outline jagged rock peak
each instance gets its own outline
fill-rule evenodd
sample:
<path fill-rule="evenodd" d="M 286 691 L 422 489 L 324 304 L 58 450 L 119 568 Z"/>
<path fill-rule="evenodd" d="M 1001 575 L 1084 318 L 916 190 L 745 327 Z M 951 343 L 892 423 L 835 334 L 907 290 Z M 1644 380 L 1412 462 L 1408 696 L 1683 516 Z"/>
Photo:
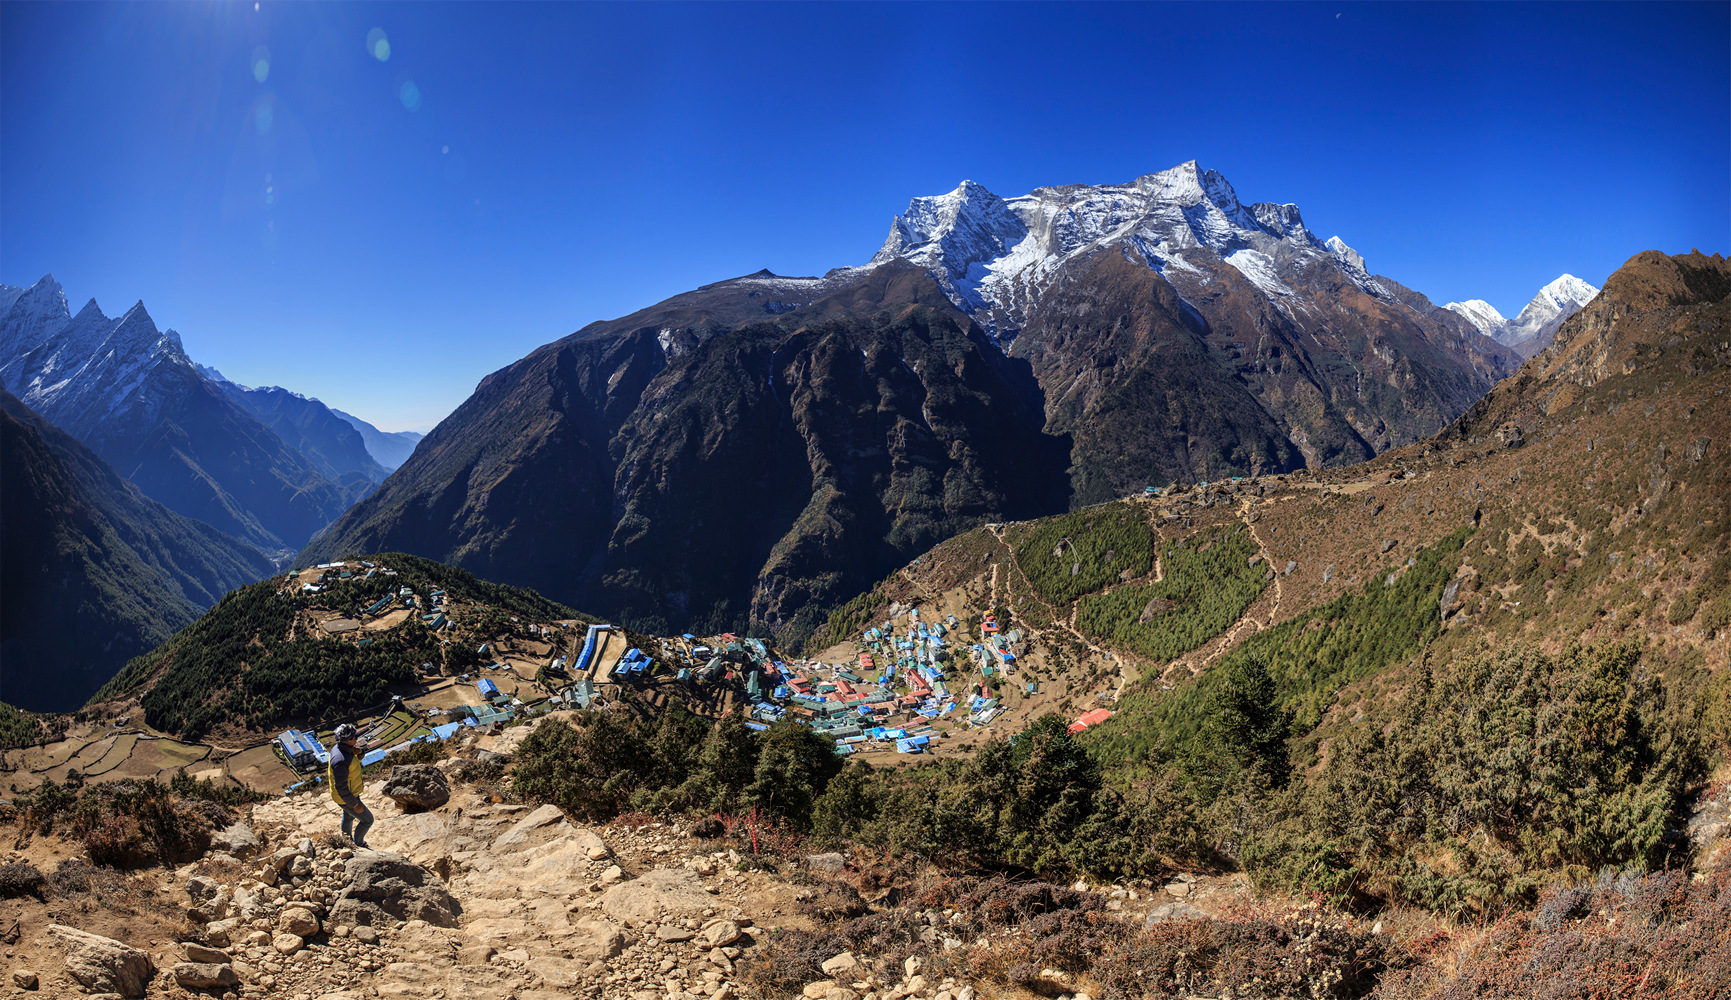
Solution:
<path fill-rule="evenodd" d="M 971 180 L 966 180 L 945 195 L 912 198 L 907 211 L 895 218 L 885 242 L 869 263 L 874 266 L 899 257 L 929 267 L 941 267 L 954 277 L 964 276 L 970 263 L 1005 254 L 1027 235 L 1027 227 L 999 196 Z"/>

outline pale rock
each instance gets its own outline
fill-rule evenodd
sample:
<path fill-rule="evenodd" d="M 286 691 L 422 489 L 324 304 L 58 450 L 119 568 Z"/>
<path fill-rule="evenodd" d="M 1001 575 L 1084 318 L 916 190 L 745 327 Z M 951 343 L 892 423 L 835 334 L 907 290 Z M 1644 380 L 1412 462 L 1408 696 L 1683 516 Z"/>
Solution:
<path fill-rule="evenodd" d="M 130 998 L 143 996 L 155 969 L 148 953 L 119 941 L 60 924 L 50 924 L 44 936 L 59 945 L 65 950 L 67 971 L 87 989 L 94 992 L 112 992 Z"/>
<path fill-rule="evenodd" d="M 703 932 L 705 941 L 710 948 L 720 948 L 731 945 L 741 937 L 741 930 L 736 924 L 730 921 L 723 921 L 709 925 Z"/>
<path fill-rule="evenodd" d="M 548 804 L 535 809 L 492 843 L 495 848 L 505 848 L 527 843 L 531 836 L 540 829 L 564 822 L 564 815 L 557 805 Z"/>
<path fill-rule="evenodd" d="M 819 968 L 827 975 L 838 976 L 842 974 L 851 972 L 860 966 L 858 959 L 850 952 L 843 952 L 823 962 Z"/>
<path fill-rule="evenodd" d="M 601 907 L 610 916 L 632 926 L 646 925 L 657 921 L 663 912 L 673 917 L 700 915 L 711 903 L 694 873 L 683 869 L 654 869 L 633 880 L 614 886 L 601 897 Z"/>
<path fill-rule="evenodd" d="M 33 991 L 39 989 L 39 976 L 35 971 L 22 969 L 13 971 L 12 978 L 15 986 L 24 990 Z"/>
<path fill-rule="evenodd" d="M 292 954 L 304 947 L 305 941 L 301 936 L 289 933 L 278 933 L 271 940 L 271 946 L 278 952 L 285 955 Z"/>
<path fill-rule="evenodd" d="M 829 853 L 809 855 L 805 859 L 807 867 L 815 871 L 830 873 L 840 872 L 845 865 L 845 858 L 841 853 Z"/>
<path fill-rule="evenodd" d="M 1209 919 L 1208 913 L 1190 904 L 1181 902 L 1171 902 L 1151 909 L 1144 923 L 1144 928 L 1151 928 L 1157 924 L 1172 921 Z"/>
<path fill-rule="evenodd" d="M 623 929 L 606 920 L 596 919 L 579 919 L 572 924 L 572 933 L 563 942 L 574 958 L 595 961 L 603 961 L 616 958 L 634 943 L 634 939 Z"/>
<path fill-rule="evenodd" d="M 240 980 L 234 969 L 227 964 L 192 962 L 183 962 L 175 965 L 172 970 L 177 984 L 186 989 L 193 990 L 226 989 L 238 985 Z"/>
<path fill-rule="evenodd" d="M 279 930 L 305 938 L 317 934 L 320 929 L 320 922 L 311 910 L 304 907 L 291 907 L 283 911 L 278 921 Z"/>
<path fill-rule="evenodd" d="M 212 835 L 211 851 L 225 853 L 239 859 L 250 858 L 262 851 L 262 843 L 252 829 L 245 822 L 238 822 Z"/>
<path fill-rule="evenodd" d="M 213 964 L 221 964 L 230 962 L 230 956 L 224 952 L 218 949 L 191 942 L 182 944 L 187 962 Z"/>

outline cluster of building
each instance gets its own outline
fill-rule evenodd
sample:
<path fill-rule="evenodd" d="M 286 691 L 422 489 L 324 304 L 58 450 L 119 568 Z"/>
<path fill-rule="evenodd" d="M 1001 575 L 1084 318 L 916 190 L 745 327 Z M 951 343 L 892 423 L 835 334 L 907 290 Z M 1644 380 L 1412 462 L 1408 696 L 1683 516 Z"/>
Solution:
<path fill-rule="evenodd" d="M 750 726 L 761 729 L 783 718 L 796 718 L 836 742 L 837 754 L 893 749 L 900 753 L 923 753 L 931 746 L 937 720 L 958 715 L 971 725 L 986 726 L 1003 711 L 986 681 L 958 681 L 952 671 L 971 662 L 1003 669 L 1014 662 L 1019 634 L 998 638 L 991 614 L 986 615 L 987 643 L 972 645 L 968 661 L 959 656 L 959 621 L 952 615 L 941 621 L 925 621 L 916 607 L 905 612 L 905 625 L 898 631 L 894 619 L 863 631 L 856 663 L 784 662 L 759 640 L 722 634 L 715 649 L 703 643 L 692 647 L 693 667 L 679 671 L 679 679 L 702 683 L 738 683 L 750 703 Z M 992 677 L 989 666 L 981 677 Z"/>

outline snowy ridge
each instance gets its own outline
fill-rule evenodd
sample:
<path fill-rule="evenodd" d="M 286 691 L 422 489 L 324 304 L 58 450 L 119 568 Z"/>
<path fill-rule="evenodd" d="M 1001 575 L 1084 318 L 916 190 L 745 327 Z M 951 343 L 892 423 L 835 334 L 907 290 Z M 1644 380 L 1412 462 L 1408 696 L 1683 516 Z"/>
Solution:
<path fill-rule="evenodd" d="M 1215 263 L 1233 267 L 1285 312 L 1300 271 L 1332 260 L 1352 282 L 1374 297 L 1388 292 L 1368 274 L 1361 257 L 1337 237 L 1324 244 L 1306 227 L 1297 205 L 1267 203 L 1243 204 L 1226 178 L 1191 161 L 1123 184 L 1044 187 L 1007 200 L 968 180 L 945 195 L 917 198 L 892 223 L 889 234 L 867 268 L 900 258 L 925 268 L 958 306 L 1003 340 L 1015 336 L 1033 304 L 1065 263 L 1111 246 L 1132 246 L 1146 265 L 1174 282 L 1181 292 L 1208 284 Z"/>

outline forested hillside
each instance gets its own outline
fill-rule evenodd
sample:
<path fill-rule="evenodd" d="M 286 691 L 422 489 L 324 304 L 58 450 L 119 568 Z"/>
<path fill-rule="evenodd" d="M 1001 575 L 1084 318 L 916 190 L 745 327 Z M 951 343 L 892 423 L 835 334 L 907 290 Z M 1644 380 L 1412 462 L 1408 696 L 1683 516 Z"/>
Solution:
<path fill-rule="evenodd" d="M 265 731 L 285 724 L 357 712 L 389 700 L 393 685 L 413 684 L 423 663 L 441 671 L 448 662 L 466 666 L 476 645 L 497 630 L 527 629 L 524 623 L 576 618 L 576 613 L 527 590 L 484 582 L 465 571 L 406 554 L 388 553 L 367 559 L 374 569 L 395 571 L 342 579 L 333 571 L 314 592 L 294 573 L 235 590 L 192 625 L 150 652 L 134 658 L 90 700 L 94 702 L 139 696 L 149 726 L 192 740 L 219 728 Z M 332 634 L 319 627 L 326 620 L 361 620 L 365 608 L 403 588 L 418 596 L 423 611 L 429 595 L 439 590 L 454 627 L 441 633 L 417 614 L 397 615 L 400 620 L 385 627 Z"/>

